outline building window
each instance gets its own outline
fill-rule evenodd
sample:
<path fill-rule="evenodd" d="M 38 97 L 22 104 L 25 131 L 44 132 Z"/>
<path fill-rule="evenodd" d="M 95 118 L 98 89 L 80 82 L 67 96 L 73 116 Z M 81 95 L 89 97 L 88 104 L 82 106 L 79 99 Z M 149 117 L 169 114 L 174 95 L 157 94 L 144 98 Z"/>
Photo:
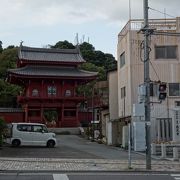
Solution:
<path fill-rule="evenodd" d="M 48 89 L 48 95 L 56 95 L 56 87 L 52 86 L 48 86 L 47 91 Z"/>
<path fill-rule="evenodd" d="M 32 92 L 32 96 L 38 96 L 39 95 L 39 91 L 37 89 L 33 89 Z"/>
<path fill-rule="evenodd" d="M 169 83 L 169 96 L 180 96 L 180 83 Z"/>
<path fill-rule="evenodd" d="M 121 98 L 127 97 L 126 96 L 126 87 L 122 87 L 121 90 Z"/>
<path fill-rule="evenodd" d="M 71 96 L 71 90 L 66 90 L 65 92 L 65 96 Z"/>
<path fill-rule="evenodd" d="M 125 64 L 125 52 L 123 52 L 120 56 L 120 68 L 124 66 Z"/>
<path fill-rule="evenodd" d="M 177 46 L 156 46 L 155 49 L 155 58 L 158 59 L 177 59 Z"/>
<path fill-rule="evenodd" d="M 180 107 L 180 101 L 175 101 L 175 107 Z"/>

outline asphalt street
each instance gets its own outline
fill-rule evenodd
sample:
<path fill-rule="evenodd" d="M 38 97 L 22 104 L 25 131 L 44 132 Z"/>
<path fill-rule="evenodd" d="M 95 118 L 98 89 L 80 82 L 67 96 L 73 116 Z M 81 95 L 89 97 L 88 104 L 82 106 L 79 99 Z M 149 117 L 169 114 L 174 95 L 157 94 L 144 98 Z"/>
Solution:
<path fill-rule="evenodd" d="M 92 142 L 90 141 L 75 135 L 58 135 L 57 138 L 58 145 L 54 148 L 38 147 L 27 146 L 21 147 L 12 147 L 7 145 L 3 147 L 0 151 L 0 157 L 31 158 L 66 158 L 87 159 L 113 159 L 118 160 L 116 159 L 127 160 L 128 158 L 128 152 L 117 147 L 109 146 L 103 144 L 99 144 L 96 142 Z M 132 159 L 138 160 L 139 159 L 144 159 L 145 157 L 141 155 L 134 153 L 132 153 Z"/>
<path fill-rule="evenodd" d="M 17 173 L 19 174 L 13 173 L 6 174 L 0 173 L 0 180 L 110 180 L 108 179 L 117 180 L 162 180 L 179 180 L 180 176 L 180 174 L 163 174 L 143 173 L 103 173 L 99 172 L 99 173 L 94 172 L 90 173 L 67 173 L 69 174 L 61 173 L 57 173 L 53 174 L 49 173 Z"/>
<path fill-rule="evenodd" d="M 29 146 L 27 147 L 22 147 L 14 148 L 10 146 L 4 146 L 0 151 L 0 172 L 42 172 L 61 172 L 82 172 L 120 172 L 129 171 L 128 153 L 127 150 L 120 149 L 119 147 L 109 146 L 103 144 L 99 144 L 75 135 L 58 135 L 57 138 L 58 144 L 56 148 L 36 147 Z M 169 173 L 180 172 L 179 161 L 172 161 L 161 159 L 152 159 L 152 172 L 167 172 Z M 137 172 L 141 172 L 146 171 L 146 158 L 144 154 L 132 152 L 131 165 L 131 171 Z M 68 174 L 68 178 L 73 179 L 82 179 L 77 174 L 72 176 Z M 45 180 L 47 178 L 51 179 L 55 177 L 51 175 L 43 176 Z M 91 174 L 87 177 L 90 179 L 96 178 L 98 177 Z M 16 179 L 24 179 L 24 173 L 19 178 L 17 173 Z M 99 178 L 107 179 L 107 176 L 103 177 L 102 174 Z M 3 174 L 1 174 L 1 178 L 4 180 L 7 176 L 2 177 Z M 26 180 L 31 180 L 31 178 L 27 176 Z M 61 176 L 57 175 L 55 180 Z M 145 178 L 143 177 L 138 177 L 138 179 Z M 14 178 L 13 175 L 8 178 Z M 117 174 L 112 177 L 117 178 L 116 177 Z M 33 178 L 37 178 L 34 174 Z M 127 178 L 124 175 L 123 179 Z M 40 175 L 38 179 L 42 178 Z M 169 175 L 168 177 L 172 179 Z M 155 179 L 156 177 L 152 178 Z"/>

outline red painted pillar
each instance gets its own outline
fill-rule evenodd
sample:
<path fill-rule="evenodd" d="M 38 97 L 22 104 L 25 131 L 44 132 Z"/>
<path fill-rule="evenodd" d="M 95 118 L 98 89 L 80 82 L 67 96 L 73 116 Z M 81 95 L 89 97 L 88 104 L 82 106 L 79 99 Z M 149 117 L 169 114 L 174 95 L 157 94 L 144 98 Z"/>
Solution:
<path fill-rule="evenodd" d="M 63 97 L 65 92 L 64 87 L 64 81 L 62 81 L 62 97 Z"/>
<path fill-rule="evenodd" d="M 40 118 L 42 123 L 45 123 L 43 116 L 43 107 L 41 105 L 40 112 Z"/>
<path fill-rule="evenodd" d="M 43 98 L 44 96 L 44 80 L 42 80 L 41 83 L 41 92 L 40 97 Z"/>
<path fill-rule="evenodd" d="M 64 99 L 62 102 L 61 116 L 61 127 L 65 126 L 64 125 Z M 62 95 L 63 99 L 65 95 L 64 82 L 65 81 L 62 81 Z"/>
<path fill-rule="evenodd" d="M 62 117 L 61 109 L 59 108 L 57 109 L 58 117 L 58 121 L 56 123 L 56 127 L 59 127 L 57 128 L 61 127 L 61 115 Z"/>
<path fill-rule="evenodd" d="M 28 83 L 27 92 L 27 97 L 31 96 L 30 95 L 30 89 L 31 81 L 29 79 Z"/>
<path fill-rule="evenodd" d="M 28 122 L 28 105 L 26 103 L 25 108 L 25 122 Z"/>
<path fill-rule="evenodd" d="M 78 107 L 76 105 L 76 125 L 77 127 L 80 126 L 79 118 L 78 111 Z"/>
<path fill-rule="evenodd" d="M 74 91 L 73 95 L 75 98 L 76 94 L 77 82 L 76 80 L 74 83 Z"/>
<path fill-rule="evenodd" d="M 64 102 L 63 100 L 62 105 L 61 118 L 61 127 L 63 127 L 64 119 Z"/>

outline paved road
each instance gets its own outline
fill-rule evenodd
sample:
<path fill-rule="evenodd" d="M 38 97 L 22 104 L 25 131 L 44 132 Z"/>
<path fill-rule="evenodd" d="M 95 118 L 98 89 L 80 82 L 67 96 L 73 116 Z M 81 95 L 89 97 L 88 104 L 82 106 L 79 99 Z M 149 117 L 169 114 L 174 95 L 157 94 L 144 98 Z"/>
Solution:
<path fill-rule="evenodd" d="M 57 136 L 58 146 L 55 148 L 37 147 L 33 147 L 27 146 L 29 147 L 20 147 L 14 148 L 10 146 L 6 146 L 1 150 L 0 151 L 0 157 L 31 158 L 65 158 L 86 159 L 105 159 L 126 160 L 128 159 L 128 155 L 127 151 L 121 150 L 120 148 L 108 146 L 103 144 L 99 144 L 95 142 L 90 141 L 75 135 L 59 135 Z M 138 160 L 139 159 L 144 159 L 145 157 L 141 155 L 135 154 L 137 153 L 132 153 L 132 159 Z"/>
<path fill-rule="evenodd" d="M 163 174 L 143 173 L 102 173 L 98 172 L 100 173 L 75 173 L 61 174 L 55 173 L 57 174 L 43 173 L 27 173 L 29 174 L 24 173 L 14 174 L 4 174 L 0 173 L 0 180 L 107 180 L 111 179 L 116 180 L 158 180 L 177 180 L 180 178 L 180 174 Z"/>
<path fill-rule="evenodd" d="M 45 172 L 80 172 L 90 172 L 99 171 L 97 172 L 107 171 L 111 172 L 128 171 L 128 152 L 120 149 L 120 148 L 108 146 L 87 140 L 75 135 L 62 135 L 58 136 L 57 135 L 58 145 L 56 148 L 36 147 L 25 147 L 13 148 L 9 146 L 4 147 L 0 152 L 0 172 L 40 172 L 38 171 Z M 152 160 L 152 171 L 165 172 L 180 172 L 179 161 Z M 146 164 L 144 155 L 140 155 L 136 153 L 132 153 L 132 162 L 131 166 L 133 171 L 145 171 Z M 78 179 L 78 178 L 77 174 L 75 177 L 69 177 L 73 179 L 74 178 Z M 94 176 L 87 176 L 91 179 Z M 52 179 L 52 175 L 47 177 Z M 21 176 L 21 180 L 25 177 Z M 28 180 L 28 177 L 25 179 Z M 10 177 L 14 178 L 13 176 Z"/>

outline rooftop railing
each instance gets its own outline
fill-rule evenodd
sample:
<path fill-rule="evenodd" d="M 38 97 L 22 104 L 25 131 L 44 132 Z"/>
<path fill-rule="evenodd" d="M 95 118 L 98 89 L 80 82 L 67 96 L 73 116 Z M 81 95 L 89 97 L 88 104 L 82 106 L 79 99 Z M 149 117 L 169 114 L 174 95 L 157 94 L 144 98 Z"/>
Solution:
<path fill-rule="evenodd" d="M 149 27 L 158 31 L 176 31 L 177 29 L 177 19 L 175 18 L 173 19 L 149 19 Z M 131 21 L 130 19 L 120 32 L 118 36 L 120 37 L 126 35 L 128 31 L 138 31 L 144 27 L 144 20 L 142 19 L 132 19 Z"/>

